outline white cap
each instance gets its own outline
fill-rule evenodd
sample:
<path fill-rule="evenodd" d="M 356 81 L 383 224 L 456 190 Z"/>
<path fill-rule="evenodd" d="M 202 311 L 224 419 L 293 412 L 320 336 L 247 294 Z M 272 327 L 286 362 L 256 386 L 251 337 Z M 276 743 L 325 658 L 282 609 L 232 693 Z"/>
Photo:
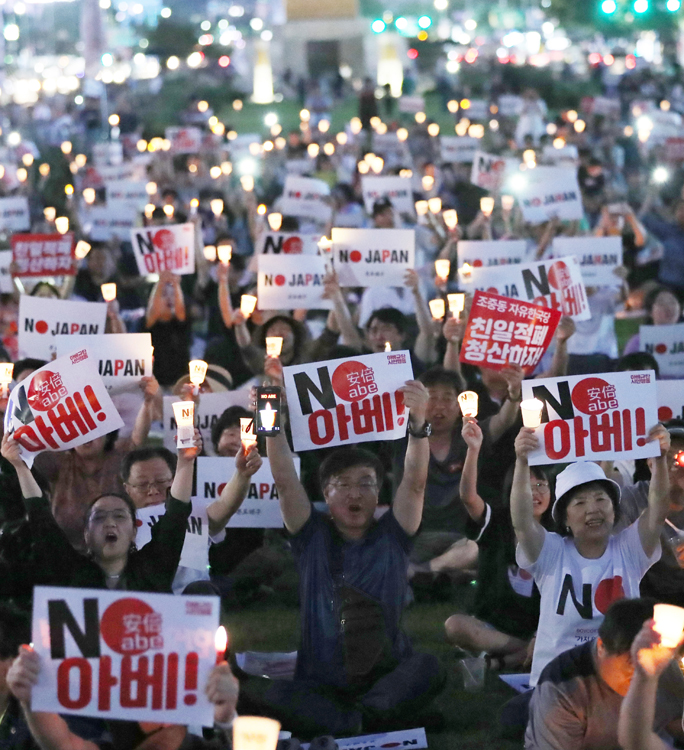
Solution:
<path fill-rule="evenodd" d="M 587 461 L 571 464 L 557 475 L 555 489 L 556 498 L 552 510 L 552 517 L 557 523 L 557 510 L 565 495 L 572 490 L 582 485 L 597 481 L 603 483 L 616 506 L 620 500 L 620 487 L 615 481 L 608 479 L 603 471 L 597 464 Z"/>

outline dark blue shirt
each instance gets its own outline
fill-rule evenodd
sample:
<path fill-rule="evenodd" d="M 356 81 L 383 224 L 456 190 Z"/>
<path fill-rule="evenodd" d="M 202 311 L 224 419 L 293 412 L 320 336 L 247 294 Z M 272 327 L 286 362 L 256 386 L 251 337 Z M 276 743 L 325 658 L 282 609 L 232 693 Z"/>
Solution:
<path fill-rule="evenodd" d="M 334 601 L 334 587 L 331 565 L 333 538 L 332 522 L 320 512 L 312 510 L 311 516 L 299 532 L 291 537 L 291 543 L 300 574 L 301 640 L 295 677 L 343 687 L 347 684 L 343 665 L 342 646 L 339 636 L 339 620 Z M 342 548 L 344 581 L 379 601 L 383 609 L 387 631 L 395 658 L 401 661 L 412 654 L 408 638 L 399 627 L 407 590 L 407 568 L 411 539 L 396 520 L 392 511 L 388 511 L 369 530 L 361 541 L 344 541 Z"/>
<path fill-rule="evenodd" d="M 652 215 L 647 215 L 642 218 L 643 225 L 663 244 L 663 256 L 660 262 L 658 275 L 659 281 L 665 284 L 684 289 L 684 229 L 677 224 L 666 222 Z"/>

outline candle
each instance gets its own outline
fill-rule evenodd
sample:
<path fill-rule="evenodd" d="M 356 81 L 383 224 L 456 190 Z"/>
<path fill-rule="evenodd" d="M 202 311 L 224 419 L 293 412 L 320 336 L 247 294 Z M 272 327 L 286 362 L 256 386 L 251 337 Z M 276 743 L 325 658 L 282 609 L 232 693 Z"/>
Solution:
<path fill-rule="evenodd" d="M 435 181 L 433 176 L 428 175 L 423 176 L 421 181 L 423 190 L 428 193 L 434 186 Z"/>
<path fill-rule="evenodd" d="M 442 204 L 441 198 L 437 197 L 433 197 L 428 200 L 428 207 L 430 212 L 434 214 L 438 214 L 441 212 Z"/>
<path fill-rule="evenodd" d="M 467 278 L 471 276 L 472 272 L 472 268 L 469 263 L 464 263 L 462 267 L 459 269 L 459 273 L 465 278 Z"/>
<path fill-rule="evenodd" d="M 473 418 L 477 416 L 478 410 L 478 394 L 472 391 L 464 391 L 458 395 L 458 400 L 461 411 L 464 418 Z"/>
<path fill-rule="evenodd" d="M 79 240 L 76 246 L 75 251 L 75 257 L 80 260 L 84 259 L 88 254 L 91 249 L 91 245 L 87 242 L 83 240 Z"/>
<path fill-rule="evenodd" d="M 511 211 L 514 206 L 515 200 L 514 196 L 508 195 L 501 195 L 501 201 L 502 207 L 504 211 Z"/>
<path fill-rule="evenodd" d="M 269 718 L 252 716 L 239 716 L 233 720 L 233 750 L 275 750 L 278 741 L 281 724 L 277 721 Z"/>
<path fill-rule="evenodd" d="M 68 217 L 64 216 L 60 216 L 55 219 L 55 226 L 57 230 L 61 235 L 66 234 L 69 230 L 69 221 Z"/>
<path fill-rule="evenodd" d="M 163 211 L 165 215 L 169 218 L 173 218 L 175 211 L 175 210 L 174 206 L 170 204 L 167 204 L 163 206 Z"/>
<path fill-rule="evenodd" d="M 448 229 L 454 230 L 458 224 L 458 220 L 457 211 L 454 209 L 446 209 L 442 214 L 444 221 Z"/>
<path fill-rule="evenodd" d="M 439 279 L 445 282 L 448 280 L 450 269 L 450 261 L 447 259 L 439 259 L 435 261 L 435 272 Z"/>
<path fill-rule="evenodd" d="M 243 448 L 247 451 L 251 446 L 255 444 L 257 439 L 254 430 L 254 420 L 248 417 L 246 418 L 240 418 L 240 437 Z"/>
<path fill-rule="evenodd" d="M 447 295 L 448 306 L 450 311 L 457 314 L 464 310 L 465 304 L 465 293 L 454 293 Z"/>
<path fill-rule="evenodd" d="M 83 198 L 88 205 L 93 204 L 96 198 L 96 192 L 94 188 L 88 187 L 83 190 Z"/>
<path fill-rule="evenodd" d="M 428 200 L 420 200 L 415 202 L 415 209 L 418 216 L 422 216 L 426 215 L 429 209 Z"/>
<path fill-rule="evenodd" d="M 13 373 L 14 363 L 0 362 L 0 384 L 8 384 L 12 381 L 13 377 Z"/>
<path fill-rule="evenodd" d="M 272 231 L 276 232 L 280 230 L 282 223 L 282 213 L 275 212 L 268 215 L 267 219 L 270 227 Z"/>
<path fill-rule="evenodd" d="M 157 193 L 158 187 L 156 183 L 152 181 L 151 181 L 147 183 L 145 188 L 148 195 L 151 196 L 155 195 Z"/>
<path fill-rule="evenodd" d="M 244 175 L 240 178 L 241 186 L 245 192 L 253 192 L 255 184 L 254 177 L 250 175 Z"/>
<path fill-rule="evenodd" d="M 232 245 L 228 244 L 222 244 L 217 247 L 217 255 L 220 262 L 225 265 L 229 264 L 232 257 Z"/>
<path fill-rule="evenodd" d="M 215 216 L 219 216 L 223 213 L 224 207 L 224 201 L 219 198 L 210 200 L 210 205 L 211 209 Z"/>
<path fill-rule="evenodd" d="M 178 402 L 173 402 L 172 406 L 177 427 L 177 437 L 176 444 L 178 448 L 190 448 L 194 447 L 194 401 L 180 401 Z"/>
<path fill-rule="evenodd" d="M 275 358 L 279 356 L 282 350 L 283 341 L 283 337 L 278 336 L 274 336 L 270 337 L 268 335 L 265 339 L 266 346 L 267 356 Z"/>
<path fill-rule="evenodd" d="M 103 298 L 106 302 L 110 302 L 116 299 L 117 293 L 117 287 L 116 283 L 106 283 L 101 285 L 101 291 Z"/>
<path fill-rule="evenodd" d="M 654 630 L 660 634 L 661 638 L 661 644 L 668 648 L 675 648 L 679 645 L 684 627 L 684 609 L 676 606 L 665 604 L 656 604 L 654 607 L 653 617 L 654 621 Z"/>
<path fill-rule="evenodd" d="M 49 206 L 44 209 L 44 216 L 47 222 L 54 222 L 56 217 L 56 208 Z"/>
<path fill-rule="evenodd" d="M 485 196 L 480 199 L 480 210 L 486 217 L 490 217 L 493 211 L 494 205 L 494 198 L 492 197 Z"/>
<path fill-rule="evenodd" d="M 212 245 L 208 245 L 203 247 L 203 252 L 205 259 L 209 262 L 215 262 L 217 258 L 217 248 Z"/>
<path fill-rule="evenodd" d="M 193 360 L 189 362 L 189 372 L 190 382 L 197 388 L 204 382 L 208 366 L 207 362 L 200 360 Z"/>
<path fill-rule="evenodd" d="M 192 216 L 196 216 L 198 212 L 199 202 L 200 201 L 196 198 L 192 198 L 190 202 L 190 215 Z"/>
<path fill-rule="evenodd" d="M 444 318 L 445 312 L 445 303 L 443 299 L 434 299 L 429 301 L 429 305 L 430 311 L 434 320 L 440 320 Z"/>
<path fill-rule="evenodd" d="M 215 636 L 216 663 L 217 665 L 226 660 L 226 653 L 228 645 L 228 634 L 226 628 L 221 625 L 217 630 Z"/>
<path fill-rule="evenodd" d="M 540 426 L 541 422 L 541 416 L 544 405 L 542 401 L 535 398 L 534 398 L 521 401 L 520 405 L 523 423 L 524 427 L 529 428 L 536 428 Z"/>
<path fill-rule="evenodd" d="M 265 432 L 269 432 L 273 430 L 277 414 L 277 411 L 272 408 L 271 404 L 267 401 L 265 408 L 259 411 L 259 415 L 261 420 L 261 426 Z"/>
<path fill-rule="evenodd" d="M 391 343 L 388 341 L 385 342 L 384 351 L 387 352 L 392 352 Z"/>
<path fill-rule="evenodd" d="M 323 235 L 317 243 L 317 245 L 320 251 L 325 254 L 329 253 L 332 250 L 333 244 L 332 240 Z"/>
<path fill-rule="evenodd" d="M 257 297 L 252 295 L 241 295 L 240 309 L 242 314 L 245 318 L 249 318 L 252 313 L 253 313 L 257 303 Z"/>

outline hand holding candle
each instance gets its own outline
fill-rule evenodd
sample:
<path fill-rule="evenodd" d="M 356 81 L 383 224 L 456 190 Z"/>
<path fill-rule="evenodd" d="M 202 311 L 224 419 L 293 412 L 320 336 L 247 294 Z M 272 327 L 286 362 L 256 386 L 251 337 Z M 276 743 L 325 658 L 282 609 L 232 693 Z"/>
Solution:
<path fill-rule="evenodd" d="M 256 435 L 254 431 L 254 419 L 249 417 L 245 418 L 240 418 L 240 436 L 242 445 L 245 451 L 248 451 L 257 441 Z"/>
<path fill-rule="evenodd" d="M 458 220 L 457 211 L 454 209 L 448 209 L 443 211 L 442 216 L 446 226 L 451 231 L 455 230 L 458 224 Z"/>
<path fill-rule="evenodd" d="M 443 320 L 445 313 L 445 301 L 441 298 L 429 300 L 429 308 L 432 316 L 435 321 Z"/>
<path fill-rule="evenodd" d="M 117 295 L 117 287 L 116 283 L 106 283 L 101 285 L 101 291 L 103 298 L 106 302 L 110 302 L 116 299 Z"/>
<path fill-rule="evenodd" d="M 488 218 L 491 217 L 494 207 L 495 202 L 493 197 L 485 196 L 480 199 L 480 209 L 484 216 Z"/>
<path fill-rule="evenodd" d="M 265 339 L 267 356 L 276 358 L 279 357 L 282 350 L 283 342 L 283 337 L 278 336 L 274 336 L 270 337 L 268 335 Z"/>
<path fill-rule="evenodd" d="M 535 398 L 534 398 L 521 401 L 520 406 L 523 424 L 527 428 L 538 428 L 541 424 L 541 416 L 544 405 L 542 401 Z"/>
<path fill-rule="evenodd" d="M 194 401 L 180 401 L 178 402 L 173 402 L 172 406 L 177 427 L 177 435 L 176 444 L 177 448 L 185 449 L 194 447 Z"/>
<path fill-rule="evenodd" d="M 439 259 L 435 261 L 435 271 L 437 276 L 441 282 L 446 282 L 448 279 L 450 271 L 450 259 Z"/>
<path fill-rule="evenodd" d="M 458 395 L 458 402 L 464 419 L 475 418 L 478 412 L 478 394 L 472 391 L 464 391 Z"/>
<path fill-rule="evenodd" d="M 227 265 L 230 263 L 232 256 L 232 246 L 229 244 L 221 244 L 216 247 L 217 255 L 218 259 L 222 264 Z"/>
<path fill-rule="evenodd" d="M 205 380 L 208 365 L 205 361 L 199 360 L 193 360 L 189 362 L 189 375 L 190 381 L 193 385 L 193 395 L 199 395 L 199 388 Z"/>
<path fill-rule="evenodd" d="M 275 232 L 279 231 L 282 225 L 282 214 L 277 212 L 268 214 L 267 218 L 270 229 Z"/>
<path fill-rule="evenodd" d="M 215 637 L 216 664 L 219 664 L 226 660 L 228 645 L 228 634 L 226 628 L 220 625 L 216 632 Z"/>
<path fill-rule="evenodd" d="M 465 293 L 455 293 L 446 295 L 450 312 L 455 316 L 456 320 L 460 320 L 460 313 L 464 310 L 465 304 Z"/>
<path fill-rule="evenodd" d="M 684 630 L 684 609 L 676 606 L 665 604 L 656 604 L 654 607 L 653 617 L 654 621 L 653 629 L 661 635 L 661 644 L 668 648 L 676 648 L 681 641 Z"/>
<path fill-rule="evenodd" d="M 249 318 L 255 310 L 257 302 L 257 297 L 252 295 L 241 295 L 240 310 L 245 319 Z"/>

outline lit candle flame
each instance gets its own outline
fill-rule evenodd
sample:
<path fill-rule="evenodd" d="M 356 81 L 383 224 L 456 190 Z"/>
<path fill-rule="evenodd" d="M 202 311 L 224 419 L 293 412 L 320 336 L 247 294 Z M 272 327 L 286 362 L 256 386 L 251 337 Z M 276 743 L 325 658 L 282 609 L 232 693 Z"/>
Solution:
<path fill-rule="evenodd" d="M 392 351 L 391 344 L 388 340 L 387 342 L 386 340 L 384 350 L 386 352 L 390 352 Z"/>
<path fill-rule="evenodd" d="M 221 625 L 217 630 L 215 636 L 216 663 L 219 664 L 224 660 L 225 654 L 228 644 L 228 634 L 226 628 Z"/>

